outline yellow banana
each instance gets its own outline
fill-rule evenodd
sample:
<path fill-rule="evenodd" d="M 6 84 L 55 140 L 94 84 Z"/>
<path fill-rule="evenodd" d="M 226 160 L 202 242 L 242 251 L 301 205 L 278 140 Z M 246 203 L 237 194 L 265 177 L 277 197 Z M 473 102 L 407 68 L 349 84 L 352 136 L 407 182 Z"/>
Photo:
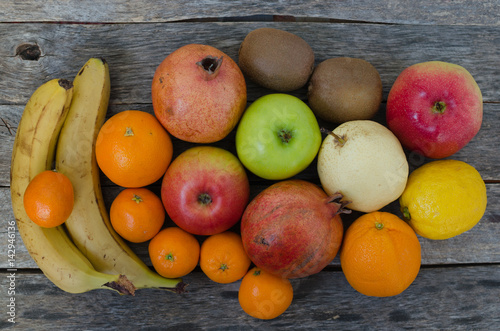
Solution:
<path fill-rule="evenodd" d="M 40 86 L 32 95 L 26 106 L 17 129 L 13 150 L 11 164 L 11 201 L 19 232 L 24 243 L 29 253 L 46 276 L 59 288 L 70 293 L 80 293 L 102 288 L 113 289 L 123 294 L 133 294 L 135 289 L 131 283 L 123 276 L 97 272 L 86 257 L 81 253 L 71 241 L 62 226 L 51 228 L 43 228 L 37 225 L 28 218 L 24 209 L 23 200 L 24 193 L 31 179 L 39 173 L 45 170 L 52 169 L 57 139 L 64 121 L 67 115 L 73 92 L 73 87 L 70 81 L 53 79 Z"/>
<path fill-rule="evenodd" d="M 180 279 L 167 279 L 154 272 L 130 249 L 128 245 L 112 228 L 102 194 L 100 183 L 100 174 L 95 155 L 95 142 L 99 131 L 104 121 L 109 101 L 110 87 L 109 71 L 107 63 L 103 59 L 92 58 L 83 67 L 74 79 L 74 95 L 68 115 L 61 132 L 56 153 L 56 169 L 70 178 L 74 186 L 75 202 L 73 212 L 65 224 L 72 239 L 80 250 L 98 271 L 109 273 L 124 273 L 137 288 L 166 288 L 178 292 L 182 292 L 185 285 Z"/>

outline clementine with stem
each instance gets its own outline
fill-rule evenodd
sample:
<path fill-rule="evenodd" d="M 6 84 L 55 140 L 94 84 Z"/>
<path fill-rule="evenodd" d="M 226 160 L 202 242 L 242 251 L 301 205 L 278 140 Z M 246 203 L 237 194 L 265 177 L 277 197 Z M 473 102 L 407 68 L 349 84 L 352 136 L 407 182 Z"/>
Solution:
<path fill-rule="evenodd" d="M 106 121 L 99 131 L 95 149 L 97 162 L 101 170 L 111 181 L 120 186 L 127 187 L 142 187 L 152 184 L 162 177 L 171 161 L 173 153 L 173 146 L 169 135 L 154 115 L 139 110 L 127 110 L 116 114 Z"/>
<path fill-rule="evenodd" d="M 160 230 L 164 223 L 166 213 L 161 200 L 157 195 L 148 189 L 144 188 L 127 188 L 120 192 L 113 201 L 110 210 L 110 220 L 113 227 L 119 235 L 130 242 L 139 243 L 147 241 L 153 238 Z"/>
<path fill-rule="evenodd" d="M 200 266 L 202 270 L 212 281 L 220 283 L 231 283 L 240 279 L 246 274 L 251 263 L 251 261 L 244 249 L 241 236 L 233 232 L 227 231 L 222 233 L 216 234 L 209 237 L 202 243 L 200 255 Z"/>
<path fill-rule="evenodd" d="M 199 261 L 200 245 L 197 239 L 191 234 L 177 227 L 167 227 L 159 232 L 150 242 L 148 249 L 150 258 L 154 268 L 161 276 L 168 278 L 176 278 L 184 276 L 193 271 Z"/>
<path fill-rule="evenodd" d="M 293 297 L 293 288 L 289 280 L 285 278 L 273 275 L 255 266 L 244 276 L 240 285 L 238 296 L 240 305 L 245 312 L 251 316 L 260 319 L 272 319 L 277 317 L 284 313 L 292 303 Z"/>
<path fill-rule="evenodd" d="M 418 275 L 421 264 L 421 248 L 420 243 L 413 229 L 405 222 L 394 214 L 378 211 L 365 214 L 354 221 L 345 233 L 340 255 L 341 267 L 348 282 L 357 291 L 368 296 L 384 297 L 398 295 L 408 288 Z"/>

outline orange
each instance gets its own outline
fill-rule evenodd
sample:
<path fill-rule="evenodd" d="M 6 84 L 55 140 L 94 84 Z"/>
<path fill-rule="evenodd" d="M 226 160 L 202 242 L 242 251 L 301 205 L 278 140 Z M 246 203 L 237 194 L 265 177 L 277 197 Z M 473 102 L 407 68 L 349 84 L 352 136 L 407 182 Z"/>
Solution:
<path fill-rule="evenodd" d="M 72 184 L 68 177 L 61 173 L 50 170 L 46 170 L 35 176 L 30 182 L 27 187 L 23 198 L 24 208 L 28 216 L 32 221 L 40 226 L 48 228 L 59 226 L 65 222 L 72 212 L 74 204 L 74 193 Z"/>
<path fill-rule="evenodd" d="M 162 201 L 156 194 L 145 188 L 128 188 L 123 190 L 117 195 L 112 204 L 110 210 L 110 220 L 113 227 L 119 235 L 130 242 L 139 243 L 147 241 L 153 238 L 160 230 L 164 224 L 165 216 L 165 212 Z"/>
<path fill-rule="evenodd" d="M 173 152 L 173 146 L 169 135 L 154 115 L 142 111 L 128 110 L 116 114 L 106 121 L 99 131 L 95 146 L 97 163 L 102 171 L 111 181 L 120 186 L 127 187 L 142 187 L 154 183 L 162 177 L 171 161 Z"/>
<path fill-rule="evenodd" d="M 260 319 L 272 319 L 278 317 L 288 309 L 293 299 L 293 287 L 288 279 L 273 275 L 255 266 L 244 276 L 241 282 L 238 294 L 239 303 L 243 310 L 251 316 Z"/>
<path fill-rule="evenodd" d="M 162 230 L 150 241 L 148 249 L 150 258 L 154 268 L 161 276 L 169 278 L 176 278 L 184 276 L 193 271 L 199 261 L 200 249 L 200 245 L 197 239 L 191 234 L 177 227 L 169 227 Z"/>
<path fill-rule="evenodd" d="M 421 263 L 421 248 L 420 243 L 413 229 L 405 222 L 394 214 L 379 211 L 365 214 L 354 221 L 345 233 L 340 255 L 341 266 L 346 279 L 353 288 L 363 294 L 369 296 L 384 297 L 398 295 L 408 288 L 417 276 Z"/>
<path fill-rule="evenodd" d="M 212 281 L 225 284 L 234 282 L 242 278 L 246 274 L 251 263 L 250 259 L 244 250 L 242 240 L 240 235 L 233 232 L 227 231 L 222 233 L 216 234 L 209 237 L 202 243 L 200 254 L 200 266 L 202 270 Z"/>

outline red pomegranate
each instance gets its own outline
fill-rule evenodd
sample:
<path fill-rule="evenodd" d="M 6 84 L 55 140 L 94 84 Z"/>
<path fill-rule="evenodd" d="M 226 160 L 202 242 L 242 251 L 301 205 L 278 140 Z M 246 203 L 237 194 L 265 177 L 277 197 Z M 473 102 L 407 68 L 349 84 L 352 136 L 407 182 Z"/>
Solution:
<path fill-rule="evenodd" d="M 243 75 L 237 64 L 225 53 L 211 46 L 198 44 L 189 44 L 179 48 L 167 56 L 156 69 L 152 83 L 152 101 L 155 115 L 170 134 L 182 140 L 197 143 L 210 143 L 218 141 L 226 137 L 236 125 L 241 117 L 246 106 L 247 98 L 246 83 Z"/>
<path fill-rule="evenodd" d="M 253 199 L 247 207 L 242 217 L 241 224 L 241 234 L 245 250 L 255 265 L 273 274 L 287 278 L 299 278 L 308 276 L 319 272 L 333 260 L 339 250 L 343 236 L 343 226 L 339 213 L 351 212 L 342 208 L 347 204 L 340 201 L 343 195 L 337 194 L 330 197 L 317 185 L 303 180 L 285 180 L 277 183 L 265 189 Z"/>

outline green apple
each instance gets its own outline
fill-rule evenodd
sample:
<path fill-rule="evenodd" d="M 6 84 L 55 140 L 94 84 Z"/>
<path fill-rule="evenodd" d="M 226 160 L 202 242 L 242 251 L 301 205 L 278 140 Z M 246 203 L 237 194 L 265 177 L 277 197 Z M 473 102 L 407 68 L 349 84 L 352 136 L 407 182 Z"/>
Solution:
<path fill-rule="evenodd" d="M 239 159 L 248 170 L 260 177 L 271 180 L 281 180 L 294 176 L 309 166 L 316 156 L 322 141 L 321 132 L 316 118 L 312 111 L 305 103 L 295 96 L 279 93 L 267 95 L 259 98 L 249 106 L 243 115 L 236 131 L 236 148 Z"/>

